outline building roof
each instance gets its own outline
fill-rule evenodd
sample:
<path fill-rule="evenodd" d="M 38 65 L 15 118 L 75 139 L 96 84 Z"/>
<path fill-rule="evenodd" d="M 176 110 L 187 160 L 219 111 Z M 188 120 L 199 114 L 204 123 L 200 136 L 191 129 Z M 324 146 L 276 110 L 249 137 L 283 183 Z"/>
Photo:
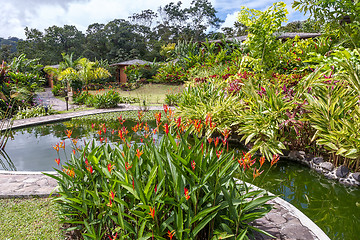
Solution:
<path fill-rule="evenodd" d="M 132 59 L 134 60 L 130 60 L 118 63 L 111 64 L 110 66 L 122 66 L 135 65 L 139 65 L 150 64 L 153 62 L 150 62 L 142 60 L 136 59 Z"/>
<path fill-rule="evenodd" d="M 299 36 L 300 39 L 314 38 L 315 37 L 321 36 L 321 33 L 312 33 L 294 32 L 283 32 L 281 33 L 275 33 L 276 36 L 277 34 L 277 39 L 284 39 L 291 38 L 295 38 L 295 36 Z M 247 35 L 242 35 L 244 36 L 235 37 L 226 39 L 226 41 L 237 41 L 242 42 L 246 40 L 247 39 Z M 213 41 L 209 41 L 212 42 L 221 42 L 221 40 L 215 40 Z"/>

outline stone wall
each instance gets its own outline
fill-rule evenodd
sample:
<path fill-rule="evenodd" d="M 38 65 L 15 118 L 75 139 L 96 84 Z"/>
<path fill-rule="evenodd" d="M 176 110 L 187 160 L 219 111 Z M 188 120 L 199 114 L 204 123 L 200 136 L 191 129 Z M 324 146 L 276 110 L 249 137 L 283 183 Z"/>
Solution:
<path fill-rule="evenodd" d="M 351 186 L 360 186 L 360 172 L 351 173 L 347 166 L 343 165 L 336 168 L 334 166 L 331 162 L 324 161 L 323 157 L 315 157 L 310 154 L 307 154 L 303 151 L 293 151 L 295 150 L 289 152 L 282 157 L 283 158 L 294 161 L 299 162 L 308 166 L 313 169 L 319 173 L 323 174 L 326 178 L 337 180 L 341 183 Z"/>

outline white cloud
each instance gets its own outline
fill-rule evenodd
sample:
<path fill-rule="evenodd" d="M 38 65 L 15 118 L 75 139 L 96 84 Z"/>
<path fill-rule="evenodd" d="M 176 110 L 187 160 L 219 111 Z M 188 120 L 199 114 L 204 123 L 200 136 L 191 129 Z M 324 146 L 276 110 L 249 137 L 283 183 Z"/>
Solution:
<path fill-rule="evenodd" d="M 84 32 L 90 24 L 97 23 L 106 23 L 115 19 L 128 19 L 129 16 L 142 10 L 150 9 L 156 11 L 160 6 L 164 6 L 172 1 L 164 0 L 89 0 L 58 0 L 54 1 L 40 0 L 18 0 L 16 1 L 9 1 L 2 6 L 2 13 L 0 16 L 0 37 L 6 38 L 10 36 L 15 36 L 25 38 L 24 31 L 24 27 L 35 28 L 41 31 L 53 25 L 61 26 L 66 25 L 75 25 L 80 30 Z M 191 0 L 182 0 L 182 6 L 186 7 L 190 6 Z"/>
<path fill-rule="evenodd" d="M 233 27 L 240 9 L 242 5 L 251 9 L 255 9 L 263 11 L 265 10 L 276 2 L 279 2 L 275 0 L 243 0 L 245 1 L 241 1 L 241 5 L 237 6 L 237 12 L 236 9 L 233 13 L 227 14 L 225 21 L 221 26 L 221 28 L 226 27 Z M 287 16 L 288 20 L 287 23 L 292 21 L 299 20 L 305 20 L 306 18 L 303 14 L 296 11 L 292 8 L 292 0 L 285 0 L 286 8 L 289 14 Z M 215 5 L 217 9 L 229 10 L 234 9 L 234 1 L 230 0 L 216 0 L 216 4 Z"/>

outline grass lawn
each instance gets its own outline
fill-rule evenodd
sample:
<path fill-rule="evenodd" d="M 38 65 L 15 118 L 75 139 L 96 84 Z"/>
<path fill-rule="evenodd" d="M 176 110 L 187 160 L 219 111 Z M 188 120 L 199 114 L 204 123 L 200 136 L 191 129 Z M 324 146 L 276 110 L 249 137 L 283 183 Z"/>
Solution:
<path fill-rule="evenodd" d="M 129 97 L 134 97 L 139 98 L 141 103 L 145 100 L 146 104 L 164 104 L 165 102 L 166 95 L 172 93 L 172 94 L 177 93 L 179 93 L 183 91 L 184 87 L 183 85 L 175 85 L 155 84 L 150 83 L 148 84 L 143 85 L 139 88 L 131 91 L 124 91 L 120 89 L 114 89 L 117 91 L 122 95 L 120 96 Z M 105 89 L 101 91 L 88 91 L 92 94 L 105 93 L 103 92 L 109 91 L 109 89 Z"/>
<path fill-rule="evenodd" d="M 0 233 L 1 239 L 11 239 L 15 240 L 20 239 L 50 239 L 55 240 L 60 239 L 64 239 L 60 229 L 61 225 L 55 209 L 55 204 L 50 201 L 52 200 L 45 198 L 40 198 L 20 199 L 14 198 L 16 199 L 0 199 Z"/>

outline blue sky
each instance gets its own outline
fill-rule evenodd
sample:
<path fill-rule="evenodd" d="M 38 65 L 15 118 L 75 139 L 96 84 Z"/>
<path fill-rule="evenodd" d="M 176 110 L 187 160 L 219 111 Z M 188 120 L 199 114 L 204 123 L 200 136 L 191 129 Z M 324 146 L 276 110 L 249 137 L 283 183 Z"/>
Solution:
<path fill-rule="evenodd" d="M 159 6 L 164 6 L 171 2 L 167 0 L 0 0 L 0 5 L 2 9 L 0 16 L 0 37 L 6 38 L 13 37 L 25 38 L 24 27 L 35 28 L 42 31 L 47 28 L 54 25 L 61 26 L 66 25 L 74 25 L 80 30 L 85 32 L 88 26 L 93 23 L 106 23 L 114 19 L 119 18 L 127 19 L 127 17 L 142 10 L 149 9 L 156 11 Z M 218 12 L 218 16 L 225 21 L 224 26 L 232 26 L 236 18 L 237 13 L 240 9 L 242 5 L 260 10 L 264 10 L 275 2 L 275 0 L 209 0 Z M 304 20 L 305 18 L 302 13 L 296 13 L 291 7 L 293 0 L 283 0 L 287 5 L 289 13 L 288 17 L 289 21 L 300 20 Z M 183 6 L 189 6 L 192 0 L 182 0 Z"/>

